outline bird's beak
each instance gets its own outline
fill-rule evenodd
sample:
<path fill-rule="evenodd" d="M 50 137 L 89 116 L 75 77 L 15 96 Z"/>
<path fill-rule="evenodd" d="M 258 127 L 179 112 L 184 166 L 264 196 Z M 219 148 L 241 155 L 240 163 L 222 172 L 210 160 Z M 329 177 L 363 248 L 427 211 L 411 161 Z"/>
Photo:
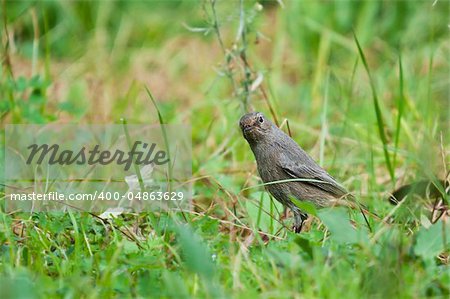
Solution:
<path fill-rule="evenodd" d="M 248 132 L 252 130 L 253 130 L 253 126 L 249 125 L 244 125 L 242 130 L 243 130 L 244 133 Z"/>

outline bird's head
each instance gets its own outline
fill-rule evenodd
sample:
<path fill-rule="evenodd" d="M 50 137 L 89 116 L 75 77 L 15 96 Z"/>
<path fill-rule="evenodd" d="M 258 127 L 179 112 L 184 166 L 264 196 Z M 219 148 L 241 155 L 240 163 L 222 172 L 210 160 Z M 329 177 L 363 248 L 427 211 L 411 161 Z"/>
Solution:
<path fill-rule="evenodd" d="M 242 131 L 244 137 L 250 144 L 254 144 L 264 139 L 272 129 L 273 125 L 262 113 L 258 112 L 252 112 L 242 116 L 239 122 L 240 127 Z"/>

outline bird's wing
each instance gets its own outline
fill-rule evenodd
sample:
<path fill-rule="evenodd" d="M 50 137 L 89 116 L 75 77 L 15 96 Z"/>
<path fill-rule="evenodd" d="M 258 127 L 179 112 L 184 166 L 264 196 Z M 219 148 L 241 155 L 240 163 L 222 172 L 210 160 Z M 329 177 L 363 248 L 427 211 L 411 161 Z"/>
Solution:
<path fill-rule="evenodd" d="M 313 181 L 305 181 L 304 183 L 310 184 L 323 190 L 337 197 L 343 196 L 348 193 L 346 189 L 340 185 L 324 170 L 314 162 L 309 165 L 302 164 L 295 162 L 290 158 L 283 154 L 280 154 L 280 165 L 283 170 L 290 176 L 295 179 L 310 179 Z"/>

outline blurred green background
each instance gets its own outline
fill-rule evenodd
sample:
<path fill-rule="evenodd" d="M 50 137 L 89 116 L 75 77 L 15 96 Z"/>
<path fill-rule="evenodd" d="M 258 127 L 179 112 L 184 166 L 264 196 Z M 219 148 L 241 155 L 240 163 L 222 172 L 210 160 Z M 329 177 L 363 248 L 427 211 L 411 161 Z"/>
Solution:
<path fill-rule="evenodd" d="M 146 92 L 145 86 L 153 93 L 165 122 L 192 125 L 194 198 L 192 210 L 184 215 L 173 213 L 121 215 L 111 223 L 104 223 L 86 213 L 54 214 L 0 213 L 2 297 L 245 297 L 258 294 L 268 298 L 293 297 L 323 298 L 400 297 L 448 296 L 450 291 L 448 218 L 434 223 L 427 202 L 412 201 L 395 208 L 386 202 L 388 191 L 419 178 L 445 178 L 449 164 L 450 95 L 449 90 L 449 27 L 450 5 L 448 1 L 55 1 L 3 1 L 0 10 L 1 21 L 2 65 L 0 76 L 0 113 L 1 125 L 23 123 L 119 123 L 122 117 L 130 123 L 154 124 L 159 122 L 157 113 Z M 240 116 L 250 110 L 262 111 L 287 130 L 288 124 L 293 138 L 325 168 L 381 217 L 393 216 L 392 223 L 370 218 L 374 232 L 368 232 L 358 212 L 321 211 L 307 230 L 298 237 L 289 231 L 291 220 L 283 216 L 282 208 L 259 188 L 245 189 L 260 184 L 252 154 L 237 126 Z M 361 46 L 359 53 L 355 35 Z"/>

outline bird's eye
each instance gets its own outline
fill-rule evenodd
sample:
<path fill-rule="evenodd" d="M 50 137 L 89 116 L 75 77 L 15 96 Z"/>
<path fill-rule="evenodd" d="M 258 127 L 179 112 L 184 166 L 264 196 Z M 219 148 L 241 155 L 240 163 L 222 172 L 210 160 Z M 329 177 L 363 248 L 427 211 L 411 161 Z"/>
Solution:
<path fill-rule="evenodd" d="M 261 123 L 265 122 L 264 121 L 263 117 L 261 116 L 259 116 L 258 121 Z"/>

